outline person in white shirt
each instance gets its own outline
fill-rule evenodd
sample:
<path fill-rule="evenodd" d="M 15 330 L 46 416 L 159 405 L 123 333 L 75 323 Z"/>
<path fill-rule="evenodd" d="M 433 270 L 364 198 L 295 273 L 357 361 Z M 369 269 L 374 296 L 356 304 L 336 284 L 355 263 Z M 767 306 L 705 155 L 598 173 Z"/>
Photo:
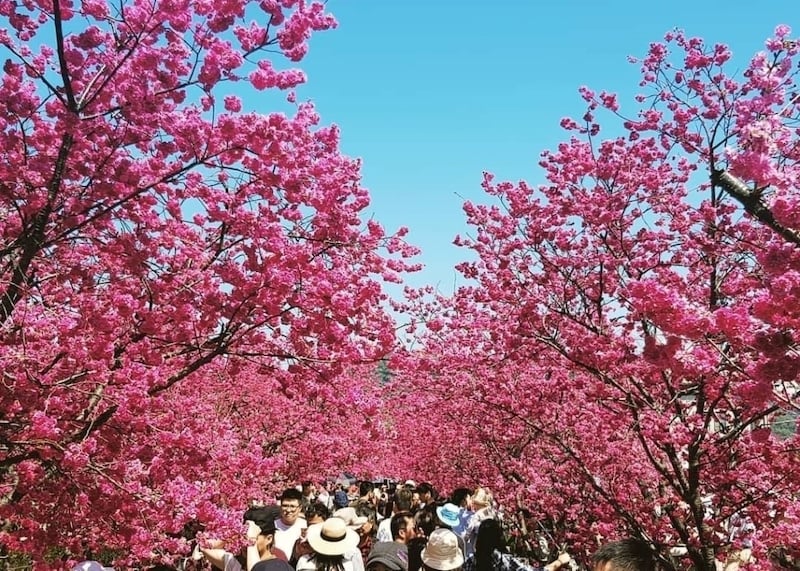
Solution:
<path fill-rule="evenodd" d="M 304 530 L 307 526 L 306 520 L 300 517 L 301 512 L 302 492 L 294 488 L 287 488 L 280 497 L 280 505 L 281 513 L 280 518 L 275 521 L 275 546 L 284 553 L 291 556 L 295 543 L 301 536 Z"/>

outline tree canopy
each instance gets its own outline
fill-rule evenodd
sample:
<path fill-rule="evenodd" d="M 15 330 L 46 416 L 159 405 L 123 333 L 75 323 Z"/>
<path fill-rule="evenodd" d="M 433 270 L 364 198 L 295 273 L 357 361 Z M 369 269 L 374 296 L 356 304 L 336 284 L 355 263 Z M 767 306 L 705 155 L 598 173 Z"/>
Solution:
<path fill-rule="evenodd" d="M 730 50 L 672 31 L 640 60 L 642 93 L 631 103 L 584 86 L 585 115 L 561 120 L 566 140 L 540 158 L 546 185 L 500 182 L 485 172 L 486 203 L 463 205 L 472 234 L 457 239 L 472 259 L 458 267 L 470 283 L 446 297 L 424 287 L 391 304 L 382 286 L 417 268 L 404 228 L 392 233 L 362 215 L 370 199 L 360 180 L 360 162 L 340 154 L 338 128 L 323 125 L 312 104 L 298 101 L 291 89 L 305 80 L 299 68 L 310 35 L 336 26 L 321 2 L 253 1 L 3 2 L 0 47 L 6 57 L 0 88 L 0 365 L 0 547 L 56 565 L 109 549 L 120 565 L 171 560 L 187 551 L 186 528 L 235 539 L 247 504 L 306 478 L 327 478 L 348 470 L 363 476 L 416 475 L 444 489 L 476 482 L 491 487 L 510 512 L 524 508 L 584 557 L 603 539 L 635 535 L 657 546 L 665 566 L 710 571 L 730 554 L 750 544 L 760 565 L 788 565 L 799 557 L 800 479 L 796 429 L 800 356 L 795 338 L 800 314 L 800 99 L 797 82 L 799 45 L 783 25 L 740 74 L 730 68 Z M 287 112 L 244 112 L 241 88 L 275 93 Z M 412 324 L 403 331 L 413 345 L 396 336 L 395 316 Z M 792 429 L 774 434 L 773 423 L 788 421 Z M 674 546 L 685 546 L 685 555 L 669 556 Z"/>

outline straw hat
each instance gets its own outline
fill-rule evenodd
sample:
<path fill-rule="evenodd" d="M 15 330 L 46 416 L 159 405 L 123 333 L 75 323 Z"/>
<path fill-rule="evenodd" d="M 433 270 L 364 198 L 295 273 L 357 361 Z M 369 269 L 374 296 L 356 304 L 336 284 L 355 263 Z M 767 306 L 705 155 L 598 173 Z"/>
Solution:
<path fill-rule="evenodd" d="M 359 536 L 353 529 L 349 528 L 344 520 L 338 517 L 331 517 L 322 523 L 310 525 L 307 530 L 307 542 L 314 551 L 322 555 L 332 556 L 343 555 L 353 550 L 358 546 L 359 540 Z"/>

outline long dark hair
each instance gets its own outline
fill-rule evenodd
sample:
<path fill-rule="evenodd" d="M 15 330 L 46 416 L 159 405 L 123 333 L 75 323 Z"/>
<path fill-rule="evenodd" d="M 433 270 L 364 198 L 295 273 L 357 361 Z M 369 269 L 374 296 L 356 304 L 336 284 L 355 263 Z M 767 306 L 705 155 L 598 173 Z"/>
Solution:
<path fill-rule="evenodd" d="M 316 571 L 344 571 L 344 555 L 324 555 L 313 551 L 308 558 L 315 563 Z"/>
<path fill-rule="evenodd" d="M 433 509 L 428 509 L 427 505 L 424 509 L 418 511 L 414 516 L 415 522 L 418 528 L 424 533 L 425 537 L 429 537 L 436 528 L 436 524 L 437 518 L 434 504 Z"/>
<path fill-rule="evenodd" d="M 407 542 L 408 560 L 408 571 L 418 571 L 423 568 L 421 554 L 428 542 L 428 537 L 416 537 L 411 539 Z"/>
<path fill-rule="evenodd" d="M 502 528 L 499 522 L 495 519 L 487 519 L 482 521 L 479 527 L 476 540 L 475 549 L 476 571 L 492 571 L 492 554 L 496 549 L 502 553 L 508 552 Z"/>

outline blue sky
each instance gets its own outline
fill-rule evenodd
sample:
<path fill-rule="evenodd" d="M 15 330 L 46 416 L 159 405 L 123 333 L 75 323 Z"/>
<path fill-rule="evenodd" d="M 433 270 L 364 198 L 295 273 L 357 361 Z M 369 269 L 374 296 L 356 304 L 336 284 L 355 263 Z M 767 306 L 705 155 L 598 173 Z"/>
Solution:
<path fill-rule="evenodd" d="M 584 107 L 576 91 L 580 85 L 620 93 L 624 109 L 638 89 L 638 66 L 627 63 L 627 55 L 643 56 L 650 42 L 661 40 L 666 31 L 679 27 L 712 43 L 728 43 L 742 67 L 779 23 L 786 23 L 800 36 L 800 11 L 792 0 L 721 0 L 653 2 L 584 0 L 500 0 L 478 2 L 471 0 L 329 0 L 328 8 L 339 19 L 338 29 L 315 36 L 303 65 L 309 82 L 298 91 L 299 99 L 312 99 L 325 122 L 340 125 L 343 152 L 363 159 L 364 185 L 371 190 L 372 204 L 368 212 L 389 230 L 408 225 L 410 241 L 422 248 L 425 270 L 408 281 L 413 285 L 434 284 L 445 294 L 463 282 L 452 267 L 469 254 L 451 245 L 456 234 L 469 232 L 461 209 L 462 201 L 487 202 L 479 186 L 484 169 L 494 173 L 500 181 L 525 179 L 532 184 L 544 182 L 537 163 L 540 152 L 567 138 L 558 125 L 562 116 L 581 116 Z"/>

